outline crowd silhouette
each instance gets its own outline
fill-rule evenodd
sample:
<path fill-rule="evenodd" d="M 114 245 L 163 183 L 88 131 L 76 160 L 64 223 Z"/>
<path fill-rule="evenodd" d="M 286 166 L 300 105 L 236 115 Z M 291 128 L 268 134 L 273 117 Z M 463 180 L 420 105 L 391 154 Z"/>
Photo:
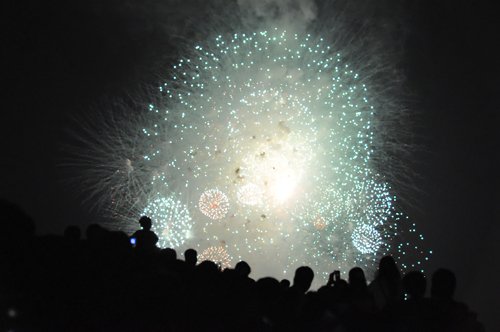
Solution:
<path fill-rule="evenodd" d="M 382 257 L 375 279 L 368 285 L 363 269 L 355 267 L 348 272 L 348 280 L 342 280 L 338 271 L 332 272 L 327 283 L 316 291 L 309 290 L 315 274 L 310 267 L 304 266 L 297 268 L 292 282 L 268 277 L 255 280 L 251 278 L 251 267 L 243 260 L 231 268 L 222 269 L 213 261 L 198 262 L 196 249 L 185 250 L 183 259 L 179 259 L 174 249 L 160 249 L 155 246 L 159 238 L 150 230 L 152 221 L 147 216 L 140 219 L 141 228 L 130 237 L 124 232 L 108 230 L 97 224 L 87 226 L 84 240 L 78 226 L 67 226 L 62 236 L 51 235 L 35 236 L 35 223 L 19 206 L 0 200 L 0 283 L 1 329 L 7 331 L 268 331 L 474 331 L 484 331 L 484 327 L 466 305 L 453 299 L 456 283 L 455 275 L 448 269 L 439 269 L 431 277 L 430 298 L 425 297 L 428 281 L 422 272 L 412 271 L 402 276 L 393 258 L 389 256 Z"/>

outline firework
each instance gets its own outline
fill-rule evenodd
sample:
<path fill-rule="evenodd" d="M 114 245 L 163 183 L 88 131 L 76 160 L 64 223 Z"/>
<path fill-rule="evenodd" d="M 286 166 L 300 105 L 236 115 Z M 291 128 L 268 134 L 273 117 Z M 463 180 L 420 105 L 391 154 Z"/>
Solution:
<path fill-rule="evenodd" d="M 376 253 L 382 244 L 382 238 L 379 232 L 372 226 L 367 225 L 363 225 L 357 227 L 352 234 L 352 240 L 355 247 L 363 254 Z"/>
<path fill-rule="evenodd" d="M 81 144 L 89 149 L 76 149 L 72 146 L 72 151 L 78 153 L 69 165 L 83 171 L 81 176 L 73 178 L 79 183 L 84 183 L 89 194 L 87 199 L 91 199 L 95 204 L 103 209 L 110 216 L 128 219 L 133 219 L 136 225 L 140 212 L 144 207 L 144 201 L 152 191 L 152 176 L 150 164 L 143 157 L 148 148 L 142 134 L 142 128 L 148 119 L 141 114 L 136 116 L 124 102 L 115 102 L 107 112 L 100 114 L 98 118 L 92 118 L 86 121 L 79 121 L 83 132 L 75 137 Z"/>
<path fill-rule="evenodd" d="M 370 159 L 373 153 L 375 112 L 370 100 L 375 98 L 362 79 L 341 56 L 321 39 L 276 30 L 247 34 L 215 37 L 216 48 L 195 47 L 197 57 L 182 60 L 175 66 L 176 76 L 160 89 L 165 98 L 165 105 L 150 106 L 151 116 L 158 116 L 158 123 L 143 130 L 148 137 L 169 136 L 168 141 L 151 144 L 156 154 L 147 157 L 161 166 L 156 171 L 165 176 L 167 183 L 180 184 L 180 191 L 191 196 L 202 188 L 218 187 L 201 193 L 198 210 L 218 223 L 206 222 L 201 233 L 209 243 L 215 244 L 222 240 L 241 257 L 247 259 L 250 254 L 256 261 L 277 259 L 287 267 L 318 259 L 326 272 L 335 267 L 346 270 L 355 262 L 369 266 L 374 259 L 365 252 L 357 250 L 351 236 L 358 225 L 378 225 L 382 231 L 392 224 L 392 199 L 388 185 L 381 176 L 370 169 L 375 166 Z M 181 117 L 169 118 L 178 106 L 200 116 L 185 120 Z M 232 214 L 227 214 L 229 201 L 244 203 L 233 206 Z M 168 124 L 169 131 L 161 130 Z"/>
<path fill-rule="evenodd" d="M 226 214 L 229 208 L 229 203 L 228 199 L 226 195 L 220 191 L 216 189 L 211 189 L 204 192 L 201 196 L 199 202 L 199 208 L 202 213 L 209 217 L 213 219 L 219 219 L 223 218 Z"/>
<path fill-rule="evenodd" d="M 395 195 L 387 180 L 394 174 L 380 174 L 381 165 L 395 173 L 386 149 L 399 149 L 396 145 L 388 145 L 382 138 L 397 132 L 393 123 L 402 118 L 396 102 L 390 103 L 375 79 L 381 72 L 358 62 L 351 49 L 345 53 L 357 61 L 353 64 L 342 52 L 341 44 L 331 44 L 318 36 L 276 29 L 268 31 L 244 32 L 222 34 L 184 52 L 188 55 L 173 66 L 171 74 L 158 88 L 139 122 L 143 124 L 134 143 L 140 152 L 133 160 L 121 153 L 118 163 L 122 163 L 123 174 L 133 174 L 135 183 L 140 183 L 140 190 L 122 181 L 118 185 L 123 195 L 115 195 L 124 201 L 134 198 L 134 205 L 149 209 L 175 205 L 167 197 L 184 197 L 185 216 L 191 213 L 193 232 L 187 244 L 199 249 L 222 244 L 237 257 L 246 260 L 253 266 L 263 266 L 262 275 L 279 274 L 300 265 L 309 264 L 327 276 L 334 269 L 348 270 L 355 265 L 373 266 L 376 254 L 390 253 L 400 216 L 394 207 Z M 160 198 L 154 197 L 156 182 L 150 178 L 161 178 L 169 189 Z M 159 231 L 170 237 L 173 227 L 168 225 Z"/>
<path fill-rule="evenodd" d="M 313 220 L 314 227 L 320 230 L 325 228 L 327 224 L 327 220 L 323 217 L 320 215 L 319 215 Z"/>
<path fill-rule="evenodd" d="M 231 259 L 227 253 L 226 250 L 221 247 L 215 247 L 215 246 L 207 249 L 202 252 L 202 254 L 198 255 L 198 262 L 209 261 L 211 261 L 221 266 L 221 270 L 232 267 L 230 266 Z"/>
<path fill-rule="evenodd" d="M 163 248 L 177 248 L 183 244 L 190 235 L 192 224 L 190 215 L 187 206 L 172 195 L 168 197 L 159 197 L 151 201 L 143 211 L 143 215 L 149 216 L 153 221 L 153 225 L 152 230 L 159 236 L 159 246 Z"/>

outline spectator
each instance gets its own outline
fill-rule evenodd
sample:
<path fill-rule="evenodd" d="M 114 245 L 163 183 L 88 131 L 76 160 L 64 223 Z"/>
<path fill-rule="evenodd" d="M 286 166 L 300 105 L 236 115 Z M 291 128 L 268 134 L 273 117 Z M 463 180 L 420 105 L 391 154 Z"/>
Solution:
<path fill-rule="evenodd" d="M 152 224 L 151 218 L 144 216 L 140 218 L 139 222 L 142 228 L 142 229 L 135 232 L 131 237 L 131 239 L 135 239 L 135 245 L 137 250 L 142 251 L 153 251 L 157 249 L 156 245 L 158 241 L 157 235 L 151 230 Z"/>
<path fill-rule="evenodd" d="M 484 327 L 476 321 L 476 314 L 469 312 L 468 306 L 464 303 L 458 302 L 453 299 L 456 286 L 456 278 L 453 272 L 447 269 L 441 268 L 434 273 L 432 277 L 431 296 L 432 304 L 439 314 L 440 331 L 484 331 Z"/>
<path fill-rule="evenodd" d="M 353 267 L 349 272 L 348 295 L 349 293 L 351 309 L 357 312 L 374 312 L 376 308 L 375 301 L 373 295 L 368 292 L 368 290 L 365 275 L 362 269 L 358 267 Z"/>
<path fill-rule="evenodd" d="M 405 332 L 410 332 L 427 331 L 431 332 L 440 330 L 437 324 L 437 316 L 430 300 L 430 299 L 424 297 L 426 289 L 426 280 L 424 274 L 418 271 L 413 271 L 406 274 L 403 279 L 403 284 L 405 292 L 409 298 L 401 303 L 397 311 L 397 316 L 394 321 L 394 330 Z"/>
<path fill-rule="evenodd" d="M 297 293 L 302 294 L 306 293 L 309 289 L 311 285 L 314 278 L 314 274 L 313 270 L 309 267 L 305 266 L 303 266 L 296 269 L 293 281 L 293 285 L 290 288 L 297 292 Z"/>
<path fill-rule="evenodd" d="M 397 303 L 403 299 L 403 292 L 400 274 L 395 262 L 391 256 L 384 256 L 379 263 L 379 268 L 375 278 L 368 287 L 369 292 L 374 295 L 376 305 L 379 310 L 394 307 Z"/>
<path fill-rule="evenodd" d="M 192 267 L 196 266 L 197 262 L 197 251 L 193 249 L 190 248 L 185 251 L 184 254 L 185 261 L 187 265 Z"/>

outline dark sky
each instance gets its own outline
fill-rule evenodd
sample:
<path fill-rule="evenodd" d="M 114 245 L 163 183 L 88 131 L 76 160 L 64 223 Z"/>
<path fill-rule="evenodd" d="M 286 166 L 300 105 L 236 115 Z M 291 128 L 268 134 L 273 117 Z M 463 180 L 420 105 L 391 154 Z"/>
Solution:
<path fill-rule="evenodd" d="M 413 2 L 409 37 L 403 58 L 404 69 L 408 77 L 407 85 L 412 94 L 409 104 L 415 111 L 414 122 L 415 142 L 418 147 L 410 163 L 419 192 L 413 193 L 417 205 L 407 209 L 419 232 L 424 234 L 426 247 L 434 251 L 426 275 L 439 267 L 447 267 L 456 272 L 458 279 L 457 299 L 467 302 L 492 331 L 500 329 L 493 307 L 486 304 L 498 300 L 500 294 L 495 278 L 499 271 L 500 231 L 495 157 L 498 153 L 498 114 L 499 104 L 498 31 L 495 22 L 494 9 L 476 2 L 434 0 Z M 2 150 L 0 196 L 22 206 L 36 221 L 38 234 L 61 233 L 68 224 L 76 224 L 84 228 L 90 222 L 99 220 L 98 213 L 81 204 L 81 197 L 67 183 L 67 170 L 61 165 L 68 154 L 62 147 L 71 139 L 66 130 L 75 126 L 71 116 L 88 113 L 102 100 L 115 97 L 142 81 L 151 81 L 155 76 L 154 65 L 169 49 L 168 32 L 148 21 L 144 15 L 121 11 L 113 0 L 106 5 L 93 6 L 91 2 L 52 2 L 51 6 L 34 1 L 10 1 L 1 14 L 2 47 L 1 51 L 1 104 L 0 139 Z"/>
<path fill-rule="evenodd" d="M 498 212 L 498 178 L 494 167 L 498 151 L 498 95 L 499 84 L 498 77 L 498 29 L 493 23 L 492 8 L 463 1 L 451 2 L 429 1 L 427 6 L 422 3 L 417 23 L 420 35 L 410 39 L 406 53 L 408 64 L 410 87 L 417 95 L 420 118 L 416 123 L 424 151 L 416 154 L 414 169 L 421 175 L 421 180 L 417 180 L 422 191 L 419 195 L 420 209 L 411 213 L 434 251 L 431 271 L 439 267 L 448 267 L 457 273 L 459 287 L 456 296 L 465 301 L 478 312 L 491 331 L 500 329 L 500 323 L 494 312 L 494 306 L 487 306 L 499 297 L 497 278 L 500 268 L 497 256 L 500 252 L 500 243 L 497 237 L 500 231 Z"/>

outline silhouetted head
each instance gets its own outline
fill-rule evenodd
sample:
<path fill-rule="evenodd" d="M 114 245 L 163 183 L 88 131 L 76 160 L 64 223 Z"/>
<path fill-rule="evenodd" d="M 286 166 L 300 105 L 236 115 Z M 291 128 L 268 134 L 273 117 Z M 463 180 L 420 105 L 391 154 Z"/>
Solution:
<path fill-rule="evenodd" d="M 196 265 L 195 271 L 204 275 L 213 275 L 218 273 L 218 265 L 211 261 L 204 261 Z"/>
<path fill-rule="evenodd" d="M 251 272 L 251 269 L 249 265 L 244 261 L 241 261 L 236 264 L 235 269 L 239 274 L 244 276 L 247 277 L 248 277 Z"/>
<path fill-rule="evenodd" d="M 367 287 L 366 282 L 366 280 L 364 272 L 360 267 L 353 267 L 349 272 L 349 285 L 352 287 L 359 289 L 364 289 Z"/>
<path fill-rule="evenodd" d="M 271 299 L 277 299 L 281 291 L 280 283 L 277 279 L 270 277 L 263 277 L 265 278 L 258 279 L 255 285 L 255 290 L 260 297 Z"/>
<path fill-rule="evenodd" d="M 290 282 L 288 279 L 282 279 L 280 282 L 280 286 L 281 286 L 283 290 L 285 290 L 289 288 L 291 283 Z"/>
<path fill-rule="evenodd" d="M 150 218 L 146 216 L 142 216 L 139 221 L 140 224 L 143 229 L 150 230 L 151 226 L 152 226 L 152 222 Z"/>
<path fill-rule="evenodd" d="M 296 269 L 294 278 L 293 283 L 293 287 L 297 289 L 301 292 L 304 293 L 308 291 L 314 278 L 314 273 L 312 269 L 307 266 L 303 266 Z"/>
<path fill-rule="evenodd" d="M 392 280 L 393 279 L 400 279 L 400 274 L 396 264 L 394 260 L 391 256 L 384 256 L 381 260 L 379 264 L 378 276 L 384 278 Z"/>
<path fill-rule="evenodd" d="M 420 298 L 424 296 L 426 289 L 426 280 L 424 274 L 418 271 L 412 271 L 408 273 L 403 277 L 403 283 L 406 293 L 410 295 L 412 299 L 413 298 Z"/>
<path fill-rule="evenodd" d="M 177 256 L 176 252 L 174 249 L 170 248 L 165 248 L 160 251 L 160 255 L 164 260 L 168 261 L 172 261 L 176 260 Z"/>
<path fill-rule="evenodd" d="M 453 272 L 447 269 L 441 268 L 436 271 L 433 275 L 432 278 L 431 293 L 431 297 L 436 298 L 436 297 L 452 299 L 453 297 L 456 285 L 456 278 Z"/>
<path fill-rule="evenodd" d="M 185 262 L 190 266 L 195 266 L 197 263 L 197 251 L 194 249 L 190 249 L 192 248 L 188 249 L 184 252 Z"/>

